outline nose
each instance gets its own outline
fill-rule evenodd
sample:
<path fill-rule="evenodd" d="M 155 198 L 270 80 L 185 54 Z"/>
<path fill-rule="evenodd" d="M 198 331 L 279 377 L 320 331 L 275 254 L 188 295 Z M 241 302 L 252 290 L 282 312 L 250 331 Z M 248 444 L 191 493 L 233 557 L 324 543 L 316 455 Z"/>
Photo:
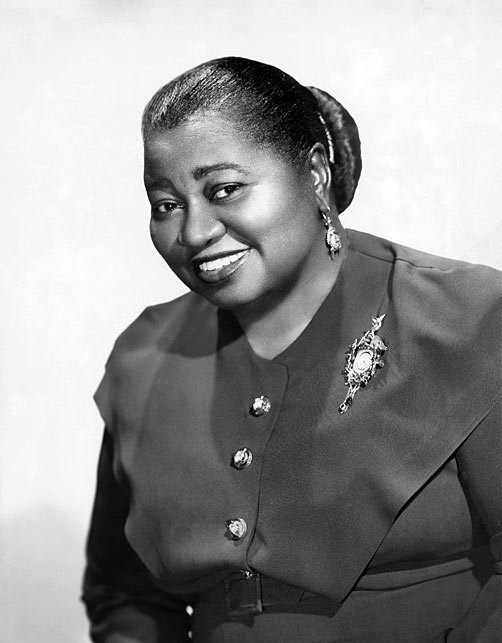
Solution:
<path fill-rule="evenodd" d="M 189 248 L 198 249 L 209 245 L 223 236 L 226 232 L 226 228 L 222 221 L 211 213 L 205 208 L 190 207 L 187 211 L 181 228 L 178 237 L 178 242 L 183 246 Z"/>

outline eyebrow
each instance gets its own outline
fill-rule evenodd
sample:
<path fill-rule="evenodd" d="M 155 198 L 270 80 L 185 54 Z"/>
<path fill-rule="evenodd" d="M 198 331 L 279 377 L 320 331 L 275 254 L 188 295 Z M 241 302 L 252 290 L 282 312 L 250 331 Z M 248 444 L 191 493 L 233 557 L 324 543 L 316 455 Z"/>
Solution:
<path fill-rule="evenodd" d="M 192 173 L 192 176 L 197 180 L 199 180 L 211 173 L 224 170 L 232 169 L 248 176 L 250 172 L 240 165 L 236 163 L 228 162 L 223 162 L 215 164 L 197 167 Z M 151 182 L 145 181 L 147 189 L 167 189 L 171 188 L 171 184 L 169 180 L 165 178 L 160 178 L 150 183 Z"/>
<path fill-rule="evenodd" d="M 238 164 L 234 163 L 226 162 L 211 165 L 203 166 L 196 168 L 193 172 L 193 177 L 197 180 L 203 178 L 209 174 L 215 172 L 223 170 L 232 169 L 237 171 L 243 174 L 249 174 L 249 172 L 243 167 Z"/>

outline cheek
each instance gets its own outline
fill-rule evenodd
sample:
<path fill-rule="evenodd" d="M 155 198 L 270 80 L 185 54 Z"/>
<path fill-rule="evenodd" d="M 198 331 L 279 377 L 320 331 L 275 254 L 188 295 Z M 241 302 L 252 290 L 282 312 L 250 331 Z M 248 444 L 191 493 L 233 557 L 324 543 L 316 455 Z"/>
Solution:
<path fill-rule="evenodd" d="M 150 224 L 150 235 L 155 248 L 170 268 L 187 286 L 192 287 L 192 283 L 193 275 L 187 265 L 187 258 L 184 249 L 177 243 L 178 235 L 178 227 L 172 222 L 170 223 L 164 222 L 160 224 L 152 221 Z"/>
<path fill-rule="evenodd" d="M 248 240 L 253 240 L 259 245 L 265 244 L 286 231 L 290 221 L 292 204 L 287 194 L 277 194 L 277 190 L 270 190 L 261 193 L 256 197 L 248 202 L 244 208 L 232 219 L 228 223 L 228 227 L 232 228 L 238 233 L 242 233 Z"/>
<path fill-rule="evenodd" d="M 153 243 L 158 252 L 166 259 L 172 254 L 175 247 L 176 246 L 175 241 L 177 237 L 177 231 L 175 230 L 175 226 L 163 224 L 160 224 L 152 220 L 150 223 L 150 235 Z"/>

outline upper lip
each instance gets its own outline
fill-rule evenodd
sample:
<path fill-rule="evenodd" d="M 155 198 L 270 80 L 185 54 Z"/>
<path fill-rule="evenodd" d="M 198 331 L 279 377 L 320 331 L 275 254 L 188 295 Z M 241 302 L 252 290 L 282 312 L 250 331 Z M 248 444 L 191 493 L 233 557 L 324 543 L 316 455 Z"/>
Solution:
<path fill-rule="evenodd" d="M 236 249 L 218 253 L 203 255 L 204 256 L 198 255 L 190 260 L 194 264 L 200 264 L 236 254 L 249 250 L 248 246 L 242 248 Z"/>

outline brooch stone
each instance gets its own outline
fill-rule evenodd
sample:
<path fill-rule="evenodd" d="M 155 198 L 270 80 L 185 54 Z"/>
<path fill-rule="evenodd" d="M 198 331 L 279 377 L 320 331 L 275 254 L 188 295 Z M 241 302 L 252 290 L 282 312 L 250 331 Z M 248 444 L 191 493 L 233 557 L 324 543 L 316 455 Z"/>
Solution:
<path fill-rule="evenodd" d="M 383 354 L 388 348 L 380 337 L 376 335 L 377 331 L 381 328 L 385 315 L 372 318 L 372 326 L 370 330 L 366 331 L 360 339 L 355 339 L 346 354 L 346 363 L 343 372 L 345 380 L 345 384 L 349 389 L 344 400 L 338 409 L 339 413 L 343 414 L 349 409 L 353 402 L 354 397 L 361 387 L 365 387 L 374 375 L 377 368 L 385 366 L 382 358 Z"/>

